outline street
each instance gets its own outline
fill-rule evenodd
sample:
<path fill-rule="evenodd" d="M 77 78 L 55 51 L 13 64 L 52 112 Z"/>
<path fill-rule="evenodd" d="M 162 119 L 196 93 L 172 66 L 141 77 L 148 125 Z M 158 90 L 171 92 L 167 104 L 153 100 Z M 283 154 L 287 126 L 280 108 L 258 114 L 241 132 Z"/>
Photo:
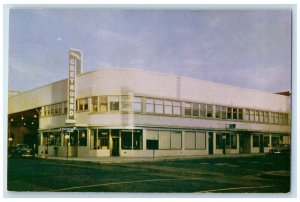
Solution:
<path fill-rule="evenodd" d="M 42 159 L 24 159 L 8 158 L 8 168 L 7 183 L 8 191 L 20 191 L 75 192 L 119 192 L 142 193 L 215 193 L 286 193 L 290 191 L 290 162 L 289 158 L 282 156 L 277 156 L 273 157 L 261 155 L 248 157 L 212 158 L 152 162 L 104 164 L 88 162 Z"/>

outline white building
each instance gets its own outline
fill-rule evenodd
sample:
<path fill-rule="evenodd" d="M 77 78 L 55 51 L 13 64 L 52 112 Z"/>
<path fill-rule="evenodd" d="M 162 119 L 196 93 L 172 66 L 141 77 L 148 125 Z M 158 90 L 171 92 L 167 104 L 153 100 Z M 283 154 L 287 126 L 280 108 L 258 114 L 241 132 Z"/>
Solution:
<path fill-rule="evenodd" d="M 76 108 L 75 117 L 76 123 L 66 124 L 67 115 L 68 79 L 59 81 L 33 90 L 9 97 L 9 116 L 19 114 L 29 110 L 36 109 L 40 111 L 38 133 L 38 154 L 42 156 L 47 148 L 49 156 L 55 156 L 102 157 L 107 156 L 142 157 L 165 156 L 204 155 L 250 153 L 259 153 L 268 152 L 271 147 L 280 143 L 290 143 L 291 128 L 290 124 L 291 102 L 290 96 L 286 96 L 183 77 L 166 74 L 135 69 L 107 69 L 85 73 L 76 76 Z"/>

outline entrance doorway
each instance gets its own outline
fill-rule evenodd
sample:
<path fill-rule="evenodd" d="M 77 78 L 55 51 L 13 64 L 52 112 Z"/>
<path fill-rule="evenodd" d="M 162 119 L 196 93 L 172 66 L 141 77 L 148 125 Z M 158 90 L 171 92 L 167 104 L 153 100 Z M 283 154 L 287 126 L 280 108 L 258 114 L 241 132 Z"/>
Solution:
<path fill-rule="evenodd" d="M 112 138 L 112 156 L 119 156 L 119 138 Z"/>
<path fill-rule="evenodd" d="M 209 141 L 208 139 L 209 149 L 209 154 L 213 154 L 213 132 L 209 132 L 208 135 Z"/>

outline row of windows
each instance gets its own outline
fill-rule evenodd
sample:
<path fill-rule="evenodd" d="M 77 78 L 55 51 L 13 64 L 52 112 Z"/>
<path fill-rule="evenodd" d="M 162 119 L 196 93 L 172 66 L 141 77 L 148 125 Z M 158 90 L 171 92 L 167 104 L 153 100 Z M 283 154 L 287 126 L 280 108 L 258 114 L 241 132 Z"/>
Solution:
<path fill-rule="evenodd" d="M 273 148 L 277 146 L 283 142 L 283 136 L 275 136 L 269 137 L 271 136 L 267 135 L 254 134 L 253 137 L 252 146 L 255 148 L 260 147 L 270 147 L 271 144 Z"/>
<path fill-rule="evenodd" d="M 148 130 L 147 133 L 147 140 L 146 138 L 147 149 L 159 149 L 164 150 L 162 149 L 171 150 L 182 149 L 182 135 L 181 131 L 166 131 L 152 130 Z M 204 132 L 185 132 L 184 141 L 185 144 L 184 148 L 190 150 L 197 150 L 206 149 L 206 133 Z"/>
<path fill-rule="evenodd" d="M 76 102 L 76 110 L 80 112 L 81 111 L 104 112 L 113 111 L 128 112 L 163 115 L 207 118 L 211 118 L 229 120 L 242 120 L 250 122 L 277 124 L 281 124 L 285 125 L 289 124 L 289 115 L 286 113 L 281 113 L 247 109 L 240 108 L 206 104 L 201 103 L 185 102 L 153 98 L 132 96 L 95 96 L 90 99 L 88 98 L 78 99 Z M 42 116 L 46 116 L 66 114 L 67 112 L 67 102 L 42 107 Z"/>

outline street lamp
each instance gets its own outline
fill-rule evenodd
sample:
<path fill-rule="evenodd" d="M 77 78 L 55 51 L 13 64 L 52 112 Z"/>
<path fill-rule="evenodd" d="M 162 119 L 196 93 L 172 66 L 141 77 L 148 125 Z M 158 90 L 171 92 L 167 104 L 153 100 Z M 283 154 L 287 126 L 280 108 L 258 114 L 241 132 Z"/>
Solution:
<path fill-rule="evenodd" d="M 68 160 L 69 152 L 69 143 L 70 135 L 66 134 L 68 135 L 65 135 L 65 137 L 67 141 L 67 158 Z"/>

